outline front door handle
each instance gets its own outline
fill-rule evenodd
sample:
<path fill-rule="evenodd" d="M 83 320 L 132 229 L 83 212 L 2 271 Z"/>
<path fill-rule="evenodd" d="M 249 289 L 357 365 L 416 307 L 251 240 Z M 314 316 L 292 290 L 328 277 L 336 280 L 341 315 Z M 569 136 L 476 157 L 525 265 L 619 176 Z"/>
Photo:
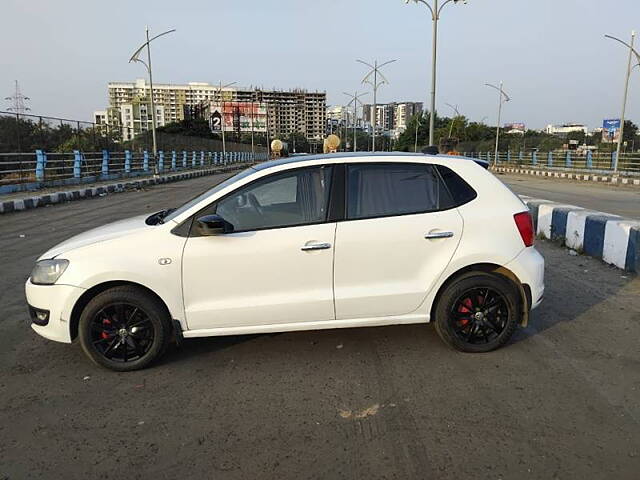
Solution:
<path fill-rule="evenodd" d="M 435 239 L 450 238 L 454 236 L 454 233 L 450 231 L 443 231 L 441 232 L 431 232 L 425 235 L 425 239 Z"/>
<path fill-rule="evenodd" d="M 331 248 L 331 244 L 329 243 L 308 243 L 310 244 L 306 244 L 300 249 L 303 251 L 322 250 Z"/>

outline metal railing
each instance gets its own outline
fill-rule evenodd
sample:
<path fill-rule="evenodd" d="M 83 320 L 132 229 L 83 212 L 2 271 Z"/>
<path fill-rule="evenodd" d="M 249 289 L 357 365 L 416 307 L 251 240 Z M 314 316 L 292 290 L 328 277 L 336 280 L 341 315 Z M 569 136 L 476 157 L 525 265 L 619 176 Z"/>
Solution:
<path fill-rule="evenodd" d="M 43 187 L 148 175 L 171 173 L 189 169 L 201 169 L 264 161 L 268 159 L 266 152 L 235 151 L 220 152 L 208 151 L 159 151 L 156 159 L 147 151 L 138 152 L 129 150 L 121 151 L 82 152 L 78 150 L 60 153 L 37 150 L 33 153 L 0 153 L 0 193 L 8 193 L 24 190 L 31 190 Z"/>
<path fill-rule="evenodd" d="M 579 153 L 575 151 L 553 151 L 547 152 L 531 151 L 529 152 L 500 152 L 496 159 L 494 152 L 479 152 L 463 153 L 464 156 L 483 159 L 489 161 L 491 165 L 500 166 L 521 167 L 593 173 L 613 174 L 617 163 L 617 172 L 619 175 L 634 176 L 640 175 L 640 152 L 621 154 L 618 163 L 615 152 L 593 152 Z"/>

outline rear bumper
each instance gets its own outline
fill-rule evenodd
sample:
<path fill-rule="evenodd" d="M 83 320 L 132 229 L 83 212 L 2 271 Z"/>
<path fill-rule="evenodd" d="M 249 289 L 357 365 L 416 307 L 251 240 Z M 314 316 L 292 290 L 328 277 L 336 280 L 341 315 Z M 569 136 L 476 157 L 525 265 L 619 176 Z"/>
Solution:
<path fill-rule="evenodd" d="M 515 274 L 523 285 L 528 285 L 531 295 L 531 310 L 536 308 L 542 303 L 545 288 L 544 281 L 544 272 L 545 264 L 544 259 L 540 253 L 533 247 L 529 247 L 524 249 L 515 259 L 508 263 L 505 267 Z"/>
<path fill-rule="evenodd" d="M 66 343 L 71 343 L 70 319 L 73 306 L 85 290 L 81 288 L 67 285 L 34 285 L 28 280 L 25 286 L 25 291 L 32 321 L 32 327 L 35 332 L 44 337 L 51 340 Z M 46 321 L 41 321 L 34 315 L 38 312 L 49 312 Z"/>

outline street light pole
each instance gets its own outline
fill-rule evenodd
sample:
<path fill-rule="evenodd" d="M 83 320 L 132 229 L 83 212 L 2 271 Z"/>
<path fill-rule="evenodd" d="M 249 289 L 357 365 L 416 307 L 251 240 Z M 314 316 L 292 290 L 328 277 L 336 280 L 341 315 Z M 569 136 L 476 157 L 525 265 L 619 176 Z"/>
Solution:
<path fill-rule="evenodd" d="M 353 123 L 353 130 L 354 140 L 353 151 L 356 152 L 357 150 L 357 133 L 356 129 L 357 117 L 357 107 L 358 103 L 362 104 L 360 97 L 368 95 L 368 92 L 360 93 L 359 95 L 357 91 L 353 94 L 348 93 L 346 92 L 342 92 L 347 96 L 351 98 L 351 100 L 347 105 L 347 107 L 353 103 L 354 112 Z"/>
<path fill-rule="evenodd" d="M 626 46 L 629 50 L 628 63 L 625 81 L 621 119 L 620 130 L 617 146 L 616 157 L 614 165 L 614 173 L 617 173 L 619 164 L 624 132 L 624 127 L 628 95 L 629 83 L 632 70 L 632 60 L 634 53 L 637 61 L 640 62 L 640 55 L 634 48 L 636 32 L 632 30 L 630 44 L 627 43 L 615 37 L 606 34 L 605 37 L 619 42 Z"/>
<path fill-rule="evenodd" d="M 446 0 L 440 5 L 438 0 L 433 0 L 433 7 L 425 0 L 405 0 L 406 5 L 412 1 L 415 3 L 423 3 L 429 10 L 431 14 L 433 23 L 432 56 L 432 74 L 431 91 L 430 95 L 431 99 L 431 106 L 429 128 L 429 140 L 430 146 L 433 146 L 435 142 L 435 123 L 436 101 L 437 62 L 437 50 L 438 28 L 438 23 L 443 8 L 448 4 L 452 2 L 457 4 L 460 0 Z M 462 0 L 466 5 L 467 0 Z"/>
<path fill-rule="evenodd" d="M 223 86 L 221 80 L 219 83 L 218 95 L 218 99 L 220 103 L 221 115 L 222 119 L 221 124 L 221 131 L 223 151 L 223 159 L 226 159 L 226 151 L 225 130 L 225 124 L 224 105 L 222 99 L 222 89 L 227 88 L 236 84 L 236 82 L 232 82 L 227 84 Z"/>
<path fill-rule="evenodd" d="M 451 138 L 453 127 L 457 118 L 461 116 L 458 109 L 457 105 L 455 106 L 448 103 L 445 104 L 450 107 L 455 112 L 456 116 L 452 121 L 450 126 L 448 139 L 449 138 Z"/>
<path fill-rule="evenodd" d="M 377 115 L 377 91 L 378 87 L 384 84 L 389 84 L 388 81 L 380 71 L 381 68 L 398 60 L 394 59 L 383 63 L 379 65 L 377 60 L 374 61 L 374 66 L 361 60 L 355 60 L 371 68 L 371 70 L 366 74 L 361 83 L 367 83 L 373 87 L 373 102 L 374 100 L 372 118 L 373 122 L 372 145 L 372 151 L 376 152 L 376 145 L 375 141 L 376 137 Z M 383 79 L 378 83 L 378 74 Z M 373 81 L 370 79 L 373 75 Z"/>
<path fill-rule="evenodd" d="M 154 160 L 157 157 L 156 125 L 156 119 L 155 102 L 153 90 L 153 85 L 150 46 L 150 43 L 154 40 L 162 36 L 176 31 L 175 29 L 169 30 L 157 35 L 150 39 L 149 36 L 149 29 L 147 25 L 145 29 L 146 42 L 136 50 L 129 60 L 129 63 L 134 62 L 142 63 L 146 68 L 148 72 L 150 87 L 150 101 L 152 113 L 152 131 L 153 153 Z M 139 55 L 146 46 L 147 50 L 147 63 L 138 57 Z"/>
<path fill-rule="evenodd" d="M 414 152 L 417 153 L 418 135 L 420 124 L 420 116 L 418 115 L 416 115 L 416 122 L 415 135 Z"/>
<path fill-rule="evenodd" d="M 509 96 L 504 92 L 503 87 L 503 83 L 501 80 L 499 87 L 491 84 L 486 83 L 485 85 L 492 88 L 498 90 L 499 94 L 499 103 L 497 124 L 496 133 L 495 153 L 494 162 L 497 162 L 498 157 L 499 143 L 501 116 L 502 107 L 503 103 L 511 100 Z"/>

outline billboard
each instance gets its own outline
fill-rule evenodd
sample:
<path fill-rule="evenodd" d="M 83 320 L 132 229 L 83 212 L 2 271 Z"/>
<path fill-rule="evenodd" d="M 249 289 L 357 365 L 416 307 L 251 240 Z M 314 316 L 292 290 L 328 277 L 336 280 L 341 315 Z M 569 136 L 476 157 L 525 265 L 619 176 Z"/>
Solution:
<path fill-rule="evenodd" d="M 617 143 L 619 139 L 620 135 L 621 122 L 620 119 L 603 119 L 602 142 L 605 143 Z"/>
<path fill-rule="evenodd" d="M 515 131 L 523 133 L 525 133 L 526 129 L 524 123 L 506 123 L 505 125 L 504 123 L 504 128 L 508 131 Z"/>
<path fill-rule="evenodd" d="M 266 104 L 257 102 L 248 102 L 224 101 L 221 103 L 210 103 L 208 110 L 208 116 L 211 129 L 214 132 L 220 132 L 224 126 L 225 132 L 248 133 L 252 131 L 260 133 L 266 132 L 267 120 L 267 111 Z"/>

